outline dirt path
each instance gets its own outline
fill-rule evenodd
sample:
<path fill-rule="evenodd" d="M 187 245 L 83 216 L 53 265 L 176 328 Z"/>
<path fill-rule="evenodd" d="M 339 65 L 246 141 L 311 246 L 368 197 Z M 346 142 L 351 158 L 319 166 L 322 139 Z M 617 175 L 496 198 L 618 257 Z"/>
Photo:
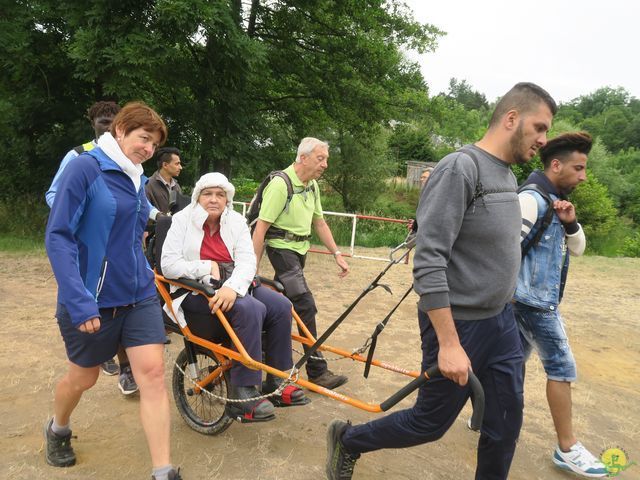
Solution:
<path fill-rule="evenodd" d="M 1 370 L 0 403 L 0 479 L 92 479 L 149 478 L 149 459 L 138 418 L 138 398 L 123 398 L 116 386 L 116 377 L 101 376 L 96 387 L 86 394 L 72 419 L 79 465 L 60 471 L 44 464 L 41 426 L 52 411 L 52 388 L 65 369 L 65 353 L 54 317 L 56 285 L 44 255 L 19 256 L 0 252 Z M 587 447 L 597 454 L 607 446 L 622 446 L 633 460 L 640 463 L 640 333 L 640 259 L 609 259 L 590 257 L 575 260 L 562 309 L 581 377 L 573 389 L 575 430 Z M 324 479 L 326 425 L 334 418 L 348 418 L 357 423 L 376 416 L 311 393 L 313 403 L 303 408 L 279 409 L 276 421 L 254 425 L 234 424 L 220 436 L 206 437 L 189 429 L 172 406 L 172 443 L 174 463 L 182 466 L 185 479 Z M 354 479 L 473 479 L 477 436 L 466 429 L 466 409 L 443 439 L 437 443 L 396 451 L 384 451 L 366 455 L 357 463 Z M 550 459 L 555 437 L 544 394 L 544 375 L 536 356 L 529 361 L 525 392 L 525 421 L 510 477 L 515 480 L 575 478 L 554 470 Z M 319 331 L 325 329 L 383 267 L 383 263 L 352 259 L 353 272 L 347 279 L 339 281 L 331 257 L 310 255 L 307 271 L 320 310 Z M 329 342 L 333 345 L 349 349 L 361 345 L 410 282 L 411 267 L 399 264 L 385 278 L 394 291 L 394 298 L 380 290 L 371 294 Z M 408 297 L 381 338 L 376 357 L 397 365 L 417 370 L 420 359 L 414 296 Z M 406 382 L 405 377 L 375 369 L 367 382 L 362 377 L 362 365 L 349 361 L 338 361 L 330 368 L 348 374 L 351 381 L 339 391 L 377 404 Z M 181 342 L 176 338 L 167 353 L 167 379 Z M 626 479 L 640 479 L 640 465 L 633 466 L 619 477 Z M 401 405 L 411 406 L 411 398 Z"/>

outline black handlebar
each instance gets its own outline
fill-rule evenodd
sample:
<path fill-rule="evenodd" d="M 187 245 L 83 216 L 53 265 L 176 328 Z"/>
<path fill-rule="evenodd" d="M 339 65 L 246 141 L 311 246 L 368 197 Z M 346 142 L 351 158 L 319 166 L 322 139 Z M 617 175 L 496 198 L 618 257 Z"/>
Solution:
<path fill-rule="evenodd" d="M 425 372 L 380 404 L 382 411 L 387 411 L 430 379 L 437 376 L 441 376 L 438 366 L 434 365 Z M 479 430 L 483 420 L 485 405 L 485 398 L 483 389 L 478 379 L 470 369 L 468 379 L 469 385 L 472 391 L 472 395 L 473 413 L 471 419 L 471 429 L 476 431 Z"/>

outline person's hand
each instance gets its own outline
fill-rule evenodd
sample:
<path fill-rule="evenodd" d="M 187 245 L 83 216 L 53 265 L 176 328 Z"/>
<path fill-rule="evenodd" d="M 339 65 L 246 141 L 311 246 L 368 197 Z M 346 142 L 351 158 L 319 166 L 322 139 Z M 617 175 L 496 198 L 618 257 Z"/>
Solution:
<path fill-rule="evenodd" d="M 553 206 L 558 217 L 562 223 L 573 223 L 576 219 L 575 206 L 570 202 L 565 200 L 555 200 Z"/>
<path fill-rule="evenodd" d="M 440 371 L 444 377 L 448 378 L 461 386 L 466 385 L 468 380 L 468 372 L 471 367 L 471 363 L 466 353 L 460 344 L 455 345 L 440 347 L 438 355 L 438 364 Z"/>
<path fill-rule="evenodd" d="M 340 278 L 344 278 L 349 272 L 349 266 L 346 261 L 342 256 L 343 255 L 339 254 L 335 256 L 335 260 L 337 264 L 340 268 L 341 269 L 338 275 Z"/>
<path fill-rule="evenodd" d="M 82 332 L 92 334 L 98 332 L 101 326 L 100 318 L 95 317 L 85 322 L 76 328 Z"/>
<path fill-rule="evenodd" d="M 414 223 L 415 223 L 415 219 L 409 219 L 408 223 L 407 224 L 407 229 L 410 233 L 413 229 Z"/>
<path fill-rule="evenodd" d="M 209 303 L 212 313 L 214 313 L 219 309 L 223 312 L 230 310 L 233 306 L 237 297 L 237 293 L 232 289 L 228 287 L 224 286 L 217 290 L 215 295 L 210 299 Z"/>

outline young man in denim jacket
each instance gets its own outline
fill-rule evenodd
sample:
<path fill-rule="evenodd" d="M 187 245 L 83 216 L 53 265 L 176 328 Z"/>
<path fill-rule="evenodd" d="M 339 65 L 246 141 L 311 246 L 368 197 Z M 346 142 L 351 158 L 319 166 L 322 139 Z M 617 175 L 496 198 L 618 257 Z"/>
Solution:
<path fill-rule="evenodd" d="M 607 469 L 575 437 L 572 426 L 571 382 L 577 379 L 576 366 L 558 308 L 562 296 L 569 264 L 569 255 L 581 256 L 586 245 L 584 232 L 577 220 L 574 206 L 565 197 L 578 185 L 586 179 L 586 161 L 592 145 L 592 138 L 584 132 L 562 134 L 549 142 L 539 150 L 545 172 L 535 171 L 528 177 L 519 196 L 522 210 L 522 233 L 523 257 L 515 295 L 515 315 L 521 334 L 526 360 L 534 347 L 543 364 L 547 377 L 547 398 L 559 442 L 552 456 L 553 463 L 560 468 L 588 477 L 605 477 Z M 545 228 L 543 219 L 549 207 L 554 210 Z M 552 204 L 539 193 L 536 188 L 544 192 Z"/>

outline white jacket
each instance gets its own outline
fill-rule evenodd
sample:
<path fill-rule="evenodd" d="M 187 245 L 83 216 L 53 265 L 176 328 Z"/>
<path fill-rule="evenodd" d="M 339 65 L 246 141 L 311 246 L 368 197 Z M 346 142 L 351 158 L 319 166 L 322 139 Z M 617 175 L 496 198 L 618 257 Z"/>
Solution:
<path fill-rule="evenodd" d="M 203 224 L 209 215 L 199 203 L 192 203 L 181 211 L 175 214 L 172 219 L 172 223 L 162 248 L 161 265 L 164 276 L 171 279 L 183 277 L 197 280 L 201 280 L 210 275 L 212 260 L 200 260 L 200 251 L 204 235 Z M 248 289 L 256 274 L 256 257 L 254 251 L 249 229 L 243 216 L 227 207 L 222 214 L 220 220 L 220 235 L 234 262 L 234 269 L 231 276 L 223 285 L 232 289 L 241 297 L 247 294 Z M 186 323 L 180 306 L 186 295 L 182 295 L 172 302 L 177 319 L 172 314 L 166 307 L 165 310 L 173 320 L 184 326 Z M 171 292 L 176 291 L 178 287 L 171 286 Z"/>

